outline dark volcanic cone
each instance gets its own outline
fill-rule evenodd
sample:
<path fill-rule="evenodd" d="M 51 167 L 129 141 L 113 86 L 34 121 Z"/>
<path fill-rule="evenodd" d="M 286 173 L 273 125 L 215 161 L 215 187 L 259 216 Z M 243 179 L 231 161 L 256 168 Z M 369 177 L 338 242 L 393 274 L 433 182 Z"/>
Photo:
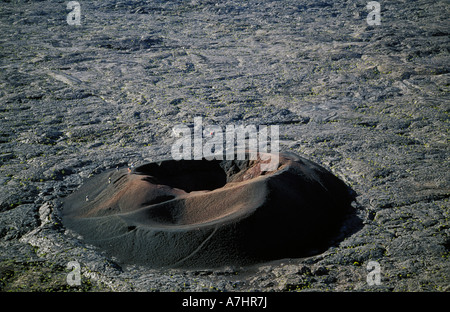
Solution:
<path fill-rule="evenodd" d="M 261 160 L 183 160 L 179 161 L 169 160 L 142 165 L 131 172 L 126 169 L 108 171 L 91 178 L 78 190 L 66 199 L 63 208 L 63 221 L 66 226 L 83 235 L 86 241 L 101 248 L 125 263 L 137 263 L 155 267 L 216 267 L 226 265 L 243 265 L 270 260 L 305 256 L 311 251 L 323 248 L 340 227 L 342 219 L 349 210 L 351 199 L 348 187 L 336 177 L 318 165 L 293 154 L 280 154 L 279 165 L 275 171 L 265 173 L 260 170 Z"/>

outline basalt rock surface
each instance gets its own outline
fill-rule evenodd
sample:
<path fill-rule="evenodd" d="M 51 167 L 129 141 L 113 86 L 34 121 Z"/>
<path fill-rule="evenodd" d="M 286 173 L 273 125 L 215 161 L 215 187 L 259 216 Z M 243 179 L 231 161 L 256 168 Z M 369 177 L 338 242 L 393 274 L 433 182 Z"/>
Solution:
<path fill-rule="evenodd" d="M 448 0 L 381 1 L 381 25 L 367 25 L 368 1 L 264 0 L 237 1 L 179 0 L 134 1 L 130 0 L 81 1 L 81 26 L 67 24 L 67 1 L 38 1 L 13 0 L 0 2 L 0 284 L 2 290 L 43 290 L 246 291 L 294 291 L 298 290 L 333 291 L 448 291 L 450 266 L 449 189 L 449 45 Z M 112 169 L 170 159 L 174 126 L 182 124 L 191 126 L 195 117 L 203 117 L 203 125 L 279 125 L 281 151 L 291 151 L 326 168 L 355 191 L 354 212 L 343 221 L 334 240 L 320 252 L 299 258 L 286 258 L 248 267 L 232 266 L 216 269 L 151 269 L 138 265 L 127 265 L 87 241 L 62 223 L 63 202 L 89 179 Z M 80 264 L 82 285 L 75 287 L 66 284 L 67 264 L 75 260 Z M 368 285 L 367 279 L 369 261 L 378 261 L 381 271 L 381 285 Z"/>

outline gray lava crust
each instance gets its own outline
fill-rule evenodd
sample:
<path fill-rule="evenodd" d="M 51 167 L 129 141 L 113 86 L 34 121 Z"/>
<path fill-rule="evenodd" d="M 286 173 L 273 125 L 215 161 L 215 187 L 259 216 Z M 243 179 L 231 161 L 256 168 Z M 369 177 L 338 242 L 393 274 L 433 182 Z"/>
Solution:
<path fill-rule="evenodd" d="M 59 291 L 63 290 L 164 291 L 448 291 L 450 266 L 449 207 L 450 174 L 449 169 L 449 5 L 445 0 L 381 1 L 381 25 L 368 26 L 366 1 L 256 0 L 129 1 L 123 0 L 81 1 L 81 26 L 67 25 L 67 1 L 11 1 L 0 1 L 0 288 L 4 291 Z M 149 269 L 136 265 L 121 265 L 62 224 L 60 214 L 63 199 L 77 190 L 89 176 L 132 163 L 150 162 L 170 157 L 173 127 L 178 124 L 191 124 L 195 116 L 202 116 L 204 123 L 223 126 L 230 124 L 280 125 L 280 150 L 294 152 L 327 168 L 355 191 L 355 214 L 340 228 L 341 238 L 320 254 L 302 258 L 288 258 L 248 267 L 226 267 L 219 269 L 165 270 Z M 72 260 L 81 264 L 82 284 L 73 288 L 66 283 L 67 265 Z M 368 261 L 377 261 L 381 269 L 381 285 L 368 285 Z"/>

